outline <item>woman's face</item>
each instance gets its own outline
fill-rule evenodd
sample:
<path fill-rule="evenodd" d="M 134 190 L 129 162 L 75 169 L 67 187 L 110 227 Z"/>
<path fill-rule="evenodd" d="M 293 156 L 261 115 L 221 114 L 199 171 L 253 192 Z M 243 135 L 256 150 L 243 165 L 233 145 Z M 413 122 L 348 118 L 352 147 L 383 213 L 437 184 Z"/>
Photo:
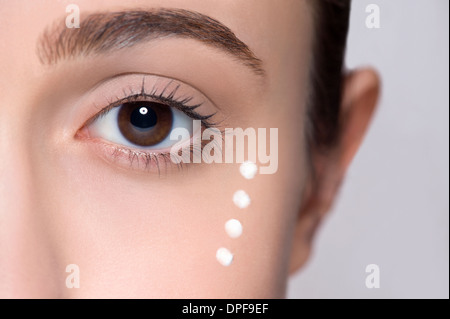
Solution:
<path fill-rule="evenodd" d="M 242 297 L 262 298 L 283 296 L 288 273 L 292 238 L 308 171 L 305 141 L 305 104 L 308 93 L 308 73 L 312 51 L 313 23 L 310 5 L 305 1 L 285 0 L 281 3 L 270 0 L 189 0 L 77 1 L 82 21 L 79 29 L 59 28 L 74 10 L 65 11 L 71 1 L 9 1 L 0 8 L 1 29 L 0 74 L 1 101 L 0 114 L 0 294 L 4 297 L 153 297 L 163 298 Z M 179 101 L 189 97 L 188 107 L 200 102 L 196 117 L 213 115 L 209 123 L 221 131 L 227 128 L 266 128 L 269 142 L 269 128 L 278 128 L 278 141 L 267 145 L 278 159 L 277 171 L 272 174 L 258 174 L 252 179 L 246 179 L 240 174 L 240 163 L 186 164 L 181 169 L 158 154 L 165 148 L 154 143 L 152 147 L 131 145 L 123 135 L 129 129 L 131 113 L 137 116 L 135 126 L 154 110 L 141 106 L 133 112 L 133 106 L 155 93 L 163 98 Z M 212 35 L 209 25 L 187 23 L 176 10 L 174 18 L 166 23 L 167 30 L 154 32 L 151 25 L 130 21 L 128 27 L 119 26 L 119 22 L 107 24 L 114 16 L 107 13 L 135 10 L 153 10 L 158 8 L 183 9 L 209 16 L 229 28 L 252 51 L 231 51 L 231 43 L 223 45 L 226 38 L 197 39 L 199 28 Z M 224 226 L 229 219 L 238 219 L 243 227 L 242 237 L 231 239 Z M 79 267 L 79 288 L 68 288 L 66 267 L 73 264 Z M 242 210 L 232 202 L 236 190 L 244 190 L 251 199 L 251 204 Z M 223 246 L 235 256 L 229 266 L 222 265 L 216 258 L 216 251 Z M 120 130 L 117 112 L 131 96 L 135 96 Z M 171 121 L 186 121 L 186 113 L 174 110 Z M 70 39 L 56 50 L 60 32 Z M 96 115 L 111 104 L 115 106 L 96 120 Z M 268 166 L 258 156 L 257 165 Z M 90 26 L 83 24 L 84 19 L 90 19 Z M 91 17 L 97 13 L 106 13 L 101 17 Z M 138 130 L 130 138 L 143 133 Z"/>

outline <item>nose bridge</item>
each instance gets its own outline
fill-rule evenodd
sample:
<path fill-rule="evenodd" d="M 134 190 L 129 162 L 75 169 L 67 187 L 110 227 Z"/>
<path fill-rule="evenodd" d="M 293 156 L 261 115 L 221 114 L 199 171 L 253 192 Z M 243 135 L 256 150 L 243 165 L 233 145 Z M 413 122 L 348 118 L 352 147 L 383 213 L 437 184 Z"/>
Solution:
<path fill-rule="evenodd" d="M 0 297 L 31 297 L 42 296 L 51 285 L 49 281 L 52 277 L 50 242 L 46 238 L 45 224 L 42 219 L 42 211 L 39 211 L 39 203 L 40 199 L 36 197 L 34 190 L 39 184 L 35 177 L 33 165 L 33 157 L 31 144 L 33 132 L 27 129 L 27 121 L 26 108 L 18 101 L 14 103 L 5 101 L 9 98 L 5 94 L 0 100 L 0 279 Z"/>
<path fill-rule="evenodd" d="M 43 5 L 32 2 L 22 3 L 12 6 L 1 6 L 0 13 L 2 24 L 0 31 L 0 120 L 0 297 L 50 297 L 55 295 L 55 247 L 55 240 L 51 240 L 50 214 L 45 206 L 50 200 L 45 198 L 45 191 L 41 192 L 43 182 L 39 180 L 48 175 L 41 162 L 37 160 L 39 148 L 33 146 L 45 142 L 37 131 L 38 127 L 45 127 L 45 123 L 37 126 L 35 117 L 39 112 L 38 100 L 35 94 L 40 92 L 39 86 L 41 73 L 35 52 L 37 39 L 47 23 L 47 19 L 35 19 L 34 16 L 44 16 L 40 10 L 45 10 Z"/>
<path fill-rule="evenodd" d="M 31 170 L 29 158 L 31 150 L 27 147 L 28 141 L 27 133 L 23 130 L 26 125 L 20 115 L 21 111 L 19 106 L 12 107 L 11 102 L 3 101 L 6 98 L 0 98 L 0 207 L 1 219 L 9 218 L 12 216 L 20 217 L 19 211 L 27 211 L 32 194 L 31 189 Z M 3 222 L 0 226 L 4 226 Z"/>

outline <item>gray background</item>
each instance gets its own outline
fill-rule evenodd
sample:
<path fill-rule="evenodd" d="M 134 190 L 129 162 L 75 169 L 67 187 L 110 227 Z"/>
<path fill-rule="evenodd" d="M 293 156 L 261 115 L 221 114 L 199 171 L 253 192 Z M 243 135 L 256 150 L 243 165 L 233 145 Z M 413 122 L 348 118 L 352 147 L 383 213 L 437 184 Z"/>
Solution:
<path fill-rule="evenodd" d="M 383 79 L 383 93 L 378 111 L 364 144 L 352 165 L 338 201 L 316 238 L 314 254 L 305 268 L 291 278 L 288 293 L 288 298 L 449 298 L 449 48 L 449 2 L 445 0 L 354 0 L 353 4 L 346 66 L 353 67 L 370 64 L 378 69 Z M 365 25 L 366 14 L 365 9 L 369 3 L 379 4 L 381 12 L 381 29 L 367 29 Z M 367 289 L 365 285 L 365 266 L 373 263 L 380 266 L 381 289 Z"/>

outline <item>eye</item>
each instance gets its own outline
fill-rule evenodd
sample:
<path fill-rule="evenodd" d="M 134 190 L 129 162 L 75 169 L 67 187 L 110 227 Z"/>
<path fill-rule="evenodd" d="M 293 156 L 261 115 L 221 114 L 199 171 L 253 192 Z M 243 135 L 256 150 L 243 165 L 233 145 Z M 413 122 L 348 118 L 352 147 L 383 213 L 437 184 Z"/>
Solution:
<path fill-rule="evenodd" d="M 192 137 L 193 123 L 193 119 L 181 111 L 163 103 L 151 101 L 134 101 L 124 103 L 114 107 L 94 120 L 89 126 L 90 136 L 104 139 L 113 143 L 129 147 L 145 149 L 162 149 L 169 148 L 179 141 L 170 139 L 171 132 L 176 128 L 182 128 L 187 130 Z"/>
<path fill-rule="evenodd" d="M 218 127 L 216 120 L 217 108 L 211 100 L 197 89 L 183 82 L 177 80 L 154 75 L 129 74 L 121 76 L 115 76 L 98 85 L 92 90 L 79 102 L 83 105 L 90 105 L 91 115 L 77 131 L 74 137 L 88 146 L 91 151 L 114 166 L 131 170 L 135 169 L 161 173 L 161 167 L 168 171 L 173 168 L 177 171 L 185 165 L 191 163 L 191 158 L 196 151 L 200 152 L 206 144 L 200 137 L 205 129 Z M 174 154 L 183 156 L 183 163 L 173 159 Z"/>

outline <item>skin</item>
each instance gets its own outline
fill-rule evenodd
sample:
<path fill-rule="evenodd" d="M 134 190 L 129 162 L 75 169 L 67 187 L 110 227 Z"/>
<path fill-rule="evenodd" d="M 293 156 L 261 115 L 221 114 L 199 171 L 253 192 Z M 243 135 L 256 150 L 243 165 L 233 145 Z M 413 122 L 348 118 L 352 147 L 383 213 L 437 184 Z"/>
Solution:
<path fill-rule="evenodd" d="M 229 55 L 191 39 L 171 38 L 159 39 L 118 52 L 63 61 L 52 67 L 42 65 L 36 54 L 36 44 L 42 32 L 54 21 L 65 18 L 67 1 L 20 1 L 1 1 L 0 18 L 4 27 L 0 28 L 0 89 L 0 252 L 0 297 L 89 298 L 93 297 L 188 298 L 284 298 L 287 277 L 305 263 L 309 254 L 315 231 L 332 204 L 347 169 L 361 142 L 375 107 L 379 89 L 379 81 L 375 72 L 368 69 L 351 72 L 347 76 L 342 104 L 342 132 L 338 143 L 324 156 L 306 148 L 304 132 L 306 97 L 308 93 L 308 68 L 312 54 L 311 43 L 314 35 L 311 11 L 307 1 L 284 0 L 282 4 L 269 0 L 215 0 L 77 1 L 82 13 L 89 12 L 162 7 L 181 8 L 201 12 L 225 24 L 263 61 L 266 77 L 263 81 Z M 275 175 L 258 175 L 254 180 L 245 180 L 239 175 L 239 164 L 197 164 L 188 166 L 181 172 L 171 170 L 159 176 L 157 171 L 133 169 L 107 160 L 90 140 L 77 138 L 77 133 L 86 121 L 100 110 L 82 102 L 88 91 L 95 97 L 94 85 L 122 72 L 145 73 L 180 80 L 213 101 L 201 111 L 217 111 L 224 127 L 279 128 L 279 168 Z M 244 234 L 238 239 L 230 239 L 224 231 L 224 223 L 231 218 L 238 218 L 244 226 Z M 68 264 L 77 264 L 80 270 L 80 289 L 68 289 L 65 284 Z M 253 203 L 244 211 L 235 207 L 231 199 L 236 189 L 245 189 Z M 218 247 L 228 247 L 236 257 L 231 267 L 224 267 L 215 260 Z M 313 165 L 318 170 L 317 183 L 313 184 L 307 160 L 308 153 L 313 154 Z"/>

